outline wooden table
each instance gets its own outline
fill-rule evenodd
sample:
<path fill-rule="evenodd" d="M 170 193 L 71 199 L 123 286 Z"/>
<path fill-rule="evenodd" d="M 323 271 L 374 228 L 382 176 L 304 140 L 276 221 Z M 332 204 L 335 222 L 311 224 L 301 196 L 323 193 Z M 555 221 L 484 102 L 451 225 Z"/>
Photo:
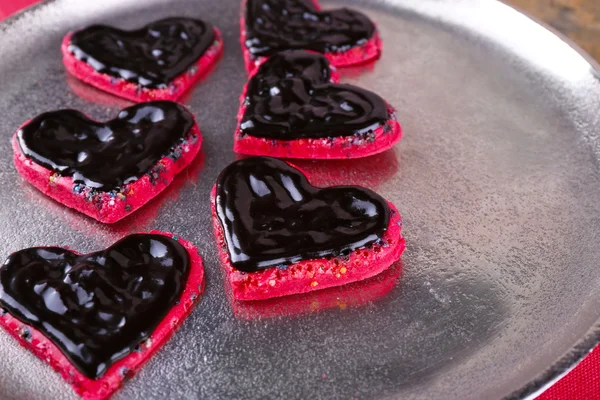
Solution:
<path fill-rule="evenodd" d="M 600 61 L 600 0 L 504 0 L 509 4 L 526 11 L 531 15 L 549 24 L 566 35 Z"/>

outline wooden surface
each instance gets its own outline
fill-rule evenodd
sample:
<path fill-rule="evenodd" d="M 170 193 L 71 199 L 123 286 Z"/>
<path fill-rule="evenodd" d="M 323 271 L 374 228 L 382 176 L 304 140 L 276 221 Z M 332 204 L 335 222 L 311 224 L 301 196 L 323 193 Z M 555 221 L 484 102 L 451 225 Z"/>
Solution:
<path fill-rule="evenodd" d="M 508 3 L 527 12 L 531 15 L 549 24 L 566 35 L 600 61 L 600 0 L 504 0 Z"/>

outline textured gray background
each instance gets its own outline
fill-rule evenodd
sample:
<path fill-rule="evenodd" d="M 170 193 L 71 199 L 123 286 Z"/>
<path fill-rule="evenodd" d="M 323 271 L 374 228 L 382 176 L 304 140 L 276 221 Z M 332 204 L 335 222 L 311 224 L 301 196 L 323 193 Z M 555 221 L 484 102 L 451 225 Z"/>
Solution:
<path fill-rule="evenodd" d="M 1 257 L 26 246 L 62 244 L 85 252 L 100 249 L 128 232 L 153 228 L 175 232 L 198 245 L 205 259 L 208 282 L 202 302 L 161 352 L 117 395 L 117 399 L 319 398 L 323 399 L 422 398 L 469 399 L 504 397 L 534 380 L 587 336 L 586 348 L 594 338 L 591 328 L 599 318 L 600 196 L 598 173 L 600 106 L 600 83 L 588 63 L 565 43 L 507 6 L 489 0 L 368 0 L 351 2 L 378 22 L 384 41 L 384 55 L 373 69 L 343 79 L 378 92 L 396 106 L 406 137 L 392 150 L 367 162 L 299 163 L 309 169 L 318 167 L 320 182 L 363 184 L 375 189 L 395 203 L 403 214 L 407 246 L 402 277 L 388 297 L 362 307 L 326 310 L 306 315 L 248 321 L 235 318 L 223 293 L 223 277 L 218 266 L 210 222 L 209 191 L 221 169 L 236 157 L 231 150 L 239 94 L 245 79 L 238 37 L 238 0 L 211 1 L 57 0 L 0 26 L 0 222 Z M 197 115 L 204 137 L 204 160 L 178 180 L 174 189 L 116 227 L 105 226 L 58 205 L 22 181 L 13 168 L 9 138 L 19 124 L 41 112 L 64 107 L 78 108 L 99 119 L 110 119 L 125 102 L 95 93 L 93 102 L 75 95 L 60 61 L 59 44 L 67 30 L 98 21 L 132 29 L 160 16 L 187 15 L 208 19 L 223 31 L 226 51 L 216 71 L 196 88 L 186 103 Z M 0 399 L 66 399 L 76 397 L 58 375 L 0 331 Z M 555 373 L 580 356 L 571 352 Z"/>

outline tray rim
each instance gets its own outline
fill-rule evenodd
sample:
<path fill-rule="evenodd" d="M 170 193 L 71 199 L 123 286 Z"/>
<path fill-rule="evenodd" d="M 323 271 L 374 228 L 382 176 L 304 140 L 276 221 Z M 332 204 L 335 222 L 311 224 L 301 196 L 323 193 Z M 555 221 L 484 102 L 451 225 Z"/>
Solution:
<path fill-rule="evenodd" d="M 575 342 L 571 348 L 544 371 L 528 382 L 503 398 L 503 400 L 532 400 L 538 397 L 579 365 L 584 358 L 600 345 L 600 317 L 594 324 L 590 327 L 584 336 Z M 494 2 L 499 3 L 512 9 L 552 34 L 566 44 L 587 62 L 590 68 L 590 73 L 594 75 L 600 80 L 600 62 L 595 59 L 584 49 L 557 29 L 526 11 L 507 2 L 509 0 L 491 0 Z M 59 0 L 41 0 L 36 3 L 25 7 L 1 21 L 0 28 L 8 27 L 27 14 L 58 1 Z M 400 2 L 403 0 L 392 0 L 392 2 Z"/>
<path fill-rule="evenodd" d="M 546 370 L 520 388 L 515 390 L 503 399 L 506 400 L 531 400 L 535 399 L 568 374 L 579 365 L 584 358 L 600 345 L 600 317 L 588 330 L 585 335 L 575 342 L 571 348 L 551 365 L 546 368 Z M 590 73 L 600 79 L 600 63 L 579 45 L 557 29 L 526 11 L 507 2 L 507 0 L 493 0 L 516 11 L 552 34 L 566 44 L 587 62 L 590 69 Z"/>

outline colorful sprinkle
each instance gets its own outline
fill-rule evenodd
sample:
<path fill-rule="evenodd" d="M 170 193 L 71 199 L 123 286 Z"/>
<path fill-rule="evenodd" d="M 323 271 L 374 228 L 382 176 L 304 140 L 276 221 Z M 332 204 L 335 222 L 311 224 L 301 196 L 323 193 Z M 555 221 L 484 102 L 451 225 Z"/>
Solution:
<path fill-rule="evenodd" d="M 29 341 L 31 338 L 31 333 L 29 329 L 25 327 L 23 327 L 20 333 L 20 337 L 25 340 Z"/>

